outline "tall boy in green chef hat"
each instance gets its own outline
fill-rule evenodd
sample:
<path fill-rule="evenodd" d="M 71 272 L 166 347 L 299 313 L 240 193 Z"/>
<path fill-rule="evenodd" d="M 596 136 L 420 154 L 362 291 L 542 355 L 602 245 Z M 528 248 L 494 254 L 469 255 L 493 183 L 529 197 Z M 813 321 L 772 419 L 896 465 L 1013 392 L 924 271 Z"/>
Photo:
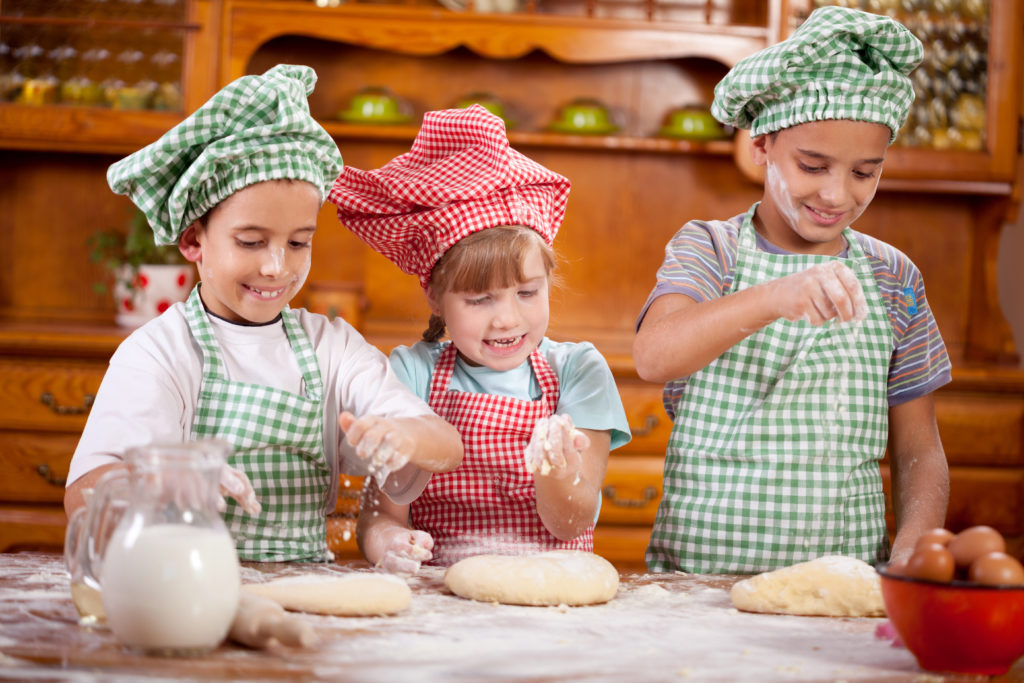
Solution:
<path fill-rule="evenodd" d="M 255 561 L 322 561 L 331 558 L 326 543 L 326 515 L 335 508 L 339 472 L 374 475 L 387 496 L 404 505 L 420 494 L 432 471 L 454 470 L 463 458 L 460 435 L 393 376 L 388 359 L 345 322 L 287 307 L 308 276 L 318 213 L 343 164 L 335 142 L 309 114 L 307 98 L 317 80 L 312 68 L 280 64 L 261 75 L 238 78 L 156 142 L 109 167 L 108 182 L 115 193 L 126 194 L 147 216 L 158 244 L 175 244 L 197 267 L 201 281 L 188 298 L 131 334 L 114 353 L 71 463 L 64 504 L 69 514 L 83 503 L 82 493 L 109 469 L 123 466 L 121 456 L 128 448 L 156 441 L 183 441 L 208 437 L 226 440 L 235 448 L 221 479 L 223 491 L 233 497 L 224 514 L 241 559 Z"/>
<path fill-rule="evenodd" d="M 879 461 L 890 448 L 896 529 L 891 560 L 907 558 L 922 531 L 943 525 L 948 497 L 948 470 L 935 421 L 932 392 L 950 380 L 950 361 L 928 305 L 920 272 L 901 251 L 850 228 L 874 197 L 888 146 L 905 119 L 913 94 L 908 75 L 923 57 L 922 45 L 906 28 L 889 18 L 836 7 L 816 9 L 791 38 L 740 61 L 716 87 L 712 112 L 724 123 L 751 130 L 753 162 L 765 166 L 764 197 L 744 214 L 722 221 L 690 221 L 671 239 L 654 289 L 640 316 L 632 355 L 642 378 L 666 383 L 665 404 L 675 421 L 666 456 L 663 494 L 646 557 L 649 570 L 754 574 L 835 553 L 876 563 L 890 555 Z"/>

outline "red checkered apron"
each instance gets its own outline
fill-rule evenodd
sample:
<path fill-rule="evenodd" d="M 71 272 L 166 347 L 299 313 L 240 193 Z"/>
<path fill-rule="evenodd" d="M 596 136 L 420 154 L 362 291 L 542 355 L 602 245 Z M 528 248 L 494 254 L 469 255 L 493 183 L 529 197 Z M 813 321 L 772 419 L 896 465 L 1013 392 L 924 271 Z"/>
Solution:
<path fill-rule="evenodd" d="M 537 349 L 530 355 L 530 362 L 543 394 L 539 400 L 531 401 L 487 394 L 449 391 L 457 353 L 450 343 L 441 354 L 432 375 L 429 402 L 432 410 L 459 429 L 465 449 L 462 465 L 453 472 L 434 474 L 422 495 L 410 505 L 412 527 L 429 532 L 435 543 L 430 564 L 448 566 L 466 557 L 481 554 L 526 554 L 556 549 L 593 550 L 593 525 L 572 541 L 561 541 L 547 531 L 536 509 L 536 493 L 532 475 L 526 469 L 523 455 L 537 419 L 555 414 L 559 395 L 557 376 Z"/>

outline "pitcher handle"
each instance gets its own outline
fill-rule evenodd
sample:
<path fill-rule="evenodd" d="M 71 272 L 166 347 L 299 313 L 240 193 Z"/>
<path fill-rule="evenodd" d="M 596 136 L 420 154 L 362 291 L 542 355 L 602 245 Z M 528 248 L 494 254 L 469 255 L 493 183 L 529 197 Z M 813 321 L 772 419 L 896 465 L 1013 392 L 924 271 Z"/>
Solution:
<path fill-rule="evenodd" d="M 109 540 L 128 507 L 129 473 L 128 468 L 115 468 L 101 477 L 94 488 L 86 492 L 86 504 L 74 511 L 69 520 L 65 536 L 64 557 L 70 577 L 72 599 L 84 622 L 93 623 L 105 619 L 100 598 L 102 562 Z"/>

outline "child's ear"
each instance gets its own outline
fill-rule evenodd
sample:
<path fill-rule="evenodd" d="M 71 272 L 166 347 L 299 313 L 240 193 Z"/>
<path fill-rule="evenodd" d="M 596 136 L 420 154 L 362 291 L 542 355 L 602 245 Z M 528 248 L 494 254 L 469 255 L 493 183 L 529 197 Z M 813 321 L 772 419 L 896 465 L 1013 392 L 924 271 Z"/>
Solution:
<path fill-rule="evenodd" d="M 432 314 L 438 317 L 442 317 L 438 298 L 432 285 L 428 285 L 426 289 L 426 296 L 427 302 Z"/>
<path fill-rule="evenodd" d="M 182 255 L 190 262 L 200 262 L 202 254 L 202 248 L 197 236 L 197 222 L 193 222 L 180 236 L 178 240 L 178 248 Z"/>
<path fill-rule="evenodd" d="M 751 138 L 750 143 L 750 153 L 754 164 L 758 166 L 764 166 L 767 161 L 767 146 L 769 142 L 770 136 L 766 134 Z"/>

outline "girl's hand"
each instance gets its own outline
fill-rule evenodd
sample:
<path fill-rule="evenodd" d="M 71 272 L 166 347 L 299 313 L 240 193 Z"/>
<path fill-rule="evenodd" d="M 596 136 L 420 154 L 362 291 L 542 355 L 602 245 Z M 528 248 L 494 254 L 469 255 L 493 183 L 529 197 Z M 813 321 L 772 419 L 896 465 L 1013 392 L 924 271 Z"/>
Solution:
<path fill-rule="evenodd" d="M 341 413 L 338 420 L 340 428 L 344 431 L 346 440 L 355 448 L 356 455 L 363 460 L 369 473 L 382 489 L 390 473 L 400 469 L 406 465 L 414 452 L 415 444 L 405 431 L 399 428 L 395 420 L 369 415 L 358 418 L 346 411 Z"/>
<path fill-rule="evenodd" d="M 396 529 L 387 543 L 385 552 L 378 565 L 390 573 L 412 575 L 417 573 L 422 562 L 432 559 L 433 538 L 426 532 L 418 530 Z"/>
<path fill-rule="evenodd" d="M 218 510 L 222 512 L 227 508 L 223 496 L 230 496 L 249 514 L 255 516 L 260 514 L 262 508 L 249 479 L 245 473 L 225 464 L 221 467 L 219 482 L 221 497 L 218 501 Z"/>
<path fill-rule="evenodd" d="M 574 427 L 570 416 L 557 414 L 538 420 L 534 427 L 530 441 L 524 452 L 525 464 L 528 471 L 538 476 L 544 476 L 556 479 L 564 479 L 570 476 L 578 477 L 582 467 L 582 452 L 590 445 L 590 438 L 585 434 Z"/>
<path fill-rule="evenodd" d="M 851 269 L 839 260 L 813 266 L 804 271 L 780 278 L 770 283 L 774 289 L 772 300 L 776 303 L 778 316 L 791 321 L 805 320 L 816 326 L 835 318 L 842 322 L 863 320 L 867 314 L 866 300 L 859 281 Z"/>

